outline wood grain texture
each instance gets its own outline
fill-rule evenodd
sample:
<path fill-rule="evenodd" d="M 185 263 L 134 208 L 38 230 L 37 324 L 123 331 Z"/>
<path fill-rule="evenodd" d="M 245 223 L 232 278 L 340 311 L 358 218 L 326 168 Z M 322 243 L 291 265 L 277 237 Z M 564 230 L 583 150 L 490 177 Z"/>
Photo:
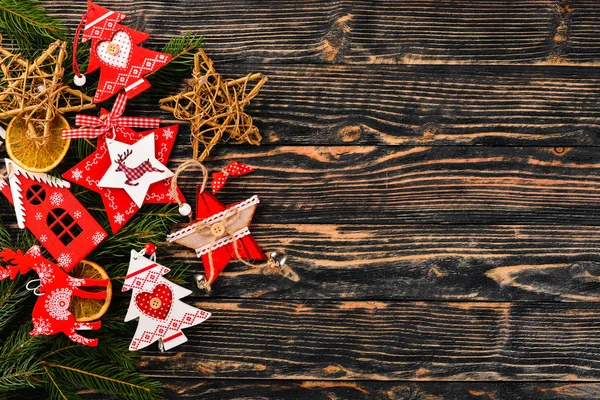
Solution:
<path fill-rule="evenodd" d="M 190 340 L 173 352 L 143 351 L 143 370 L 167 384 L 167 398 L 246 399 L 492 399 L 600 399 L 600 255 L 600 175 L 598 126 L 600 122 L 600 2 L 593 0 L 408 0 L 196 1 L 182 0 L 98 0 L 101 5 L 129 14 L 125 25 L 153 34 L 146 46 L 160 46 L 173 36 L 190 30 L 206 35 L 208 54 L 225 77 L 238 77 L 257 71 L 271 79 L 248 109 L 265 138 L 263 147 L 219 145 L 207 165 L 217 170 L 233 159 L 245 162 L 257 169 L 252 175 L 232 179 L 218 197 L 227 204 L 258 194 L 262 200 L 251 230 L 264 250 L 285 249 L 300 279 L 298 283 L 237 264 L 229 265 L 208 296 L 197 291 L 184 300 L 214 313 L 207 322 L 185 331 Z M 42 2 L 74 31 L 86 3 L 50 1 Z M 202 265 L 186 248 L 161 246 L 161 259 L 189 262 L 197 272 Z M 182 127 L 171 167 L 190 157 L 188 127 Z M 173 117 L 158 111 L 157 103 L 129 103 L 127 114 Z M 199 175 L 184 173 L 180 184 L 191 200 Z M 154 93 L 155 102 L 166 93 Z"/>
<path fill-rule="evenodd" d="M 197 377 L 221 379 L 368 380 L 529 381 L 540 380 L 596 381 L 600 371 L 600 308 L 599 304 L 462 302 L 454 303 L 364 301 L 314 301 L 224 300 L 199 302 L 194 305 L 213 312 L 213 316 L 197 329 L 187 329 L 186 334 L 191 340 L 179 347 L 177 354 L 145 353 L 142 370 L 156 376 L 170 378 Z"/>
<path fill-rule="evenodd" d="M 213 168 L 218 169 L 228 161 L 240 160 L 256 168 L 256 172 L 243 178 L 233 179 L 220 194 L 224 202 L 239 201 L 258 193 L 262 200 L 255 222 L 288 224 L 293 223 L 360 224 L 373 225 L 394 223 L 411 224 L 431 223 L 476 224 L 569 224 L 599 225 L 600 221 L 600 176 L 597 149 L 582 147 L 573 148 L 503 147 L 386 147 L 348 146 L 330 147 L 308 146 L 275 147 L 228 148 L 226 153 L 216 152 Z M 192 190 L 201 178 L 192 173 L 181 177 L 182 185 L 193 199 Z M 174 160 L 180 161 L 184 158 L 178 153 Z"/>
<path fill-rule="evenodd" d="M 252 227 L 253 235 L 264 250 L 284 249 L 289 257 L 288 264 L 300 277 L 300 282 L 295 282 L 260 268 L 249 268 L 240 263 L 231 263 L 214 284 L 212 293 L 196 291 L 195 296 L 216 298 L 235 296 L 247 298 L 294 299 L 395 299 L 504 301 L 509 300 L 582 301 L 599 302 L 598 286 L 600 282 L 600 227 L 575 227 L 558 225 L 510 226 L 392 225 L 381 225 L 373 227 L 361 225 L 259 224 Z M 190 251 L 175 245 L 161 249 L 169 253 L 160 259 L 188 262 L 195 273 L 204 273 L 201 261 Z"/>
<path fill-rule="evenodd" d="M 600 383 L 575 383 L 571 384 L 540 382 L 519 383 L 515 382 L 446 382 L 442 383 L 429 381 L 413 382 L 381 381 L 292 381 L 270 380 L 207 380 L 167 379 L 165 382 L 168 389 L 166 397 L 170 399 L 193 399 L 200 398 L 208 400 L 235 399 L 261 399 L 328 400 L 336 399 L 353 400 L 377 399 L 382 400 L 528 400 L 534 399 L 543 400 L 588 400 L 597 398 L 600 392 Z"/>
<path fill-rule="evenodd" d="M 600 41 L 596 16 L 600 11 L 600 5 L 593 0 L 477 1 L 428 0 L 396 1 L 332 1 L 309 0 L 301 1 L 238 1 L 140 0 L 134 1 L 104 0 L 102 5 L 128 14 L 127 25 L 151 32 L 155 42 L 165 41 L 172 35 L 187 31 L 197 31 L 207 37 L 209 54 L 237 62 L 286 62 L 384 64 L 497 64 L 560 65 L 582 64 L 597 66 Z M 49 2 L 47 6 L 51 13 L 67 20 L 73 30 L 85 8 L 85 3 Z"/>
<path fill-rule="evenodd" d="M 599 146 L 598 125 L 600 121 L 600 77 L 594 69 L 577 67 L 570 68 L 550 67 L 449 66 L 445 65 L 394 66 L 384 65 L 228 64 L 215 58 L 216 67 L 225 77 L 238 78 L 254 72 L 264 73 L 270 79 L 247 109 L 264 136 L 264 144 L 291 145 L 452 145 L 460 144 L 501 145 Z M 145 104 L 127 108 L 136 114 L 156 116 L 158 108 Z M 159 116 L 172 120 L 173 115 L 160 111 Z M 166 93 L 154 93 L 154 104 Z"/>

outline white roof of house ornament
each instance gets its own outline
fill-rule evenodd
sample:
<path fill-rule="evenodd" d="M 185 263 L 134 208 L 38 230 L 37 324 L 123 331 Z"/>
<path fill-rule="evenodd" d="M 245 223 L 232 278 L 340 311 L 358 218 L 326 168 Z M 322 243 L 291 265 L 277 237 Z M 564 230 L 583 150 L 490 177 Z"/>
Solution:
<path fill-rule="evenodd" d="M 20 229 L 25 229 L 25 219 L 26 213 L 25 206 L 23 202 L 22 183 L 19 178 L 22 176 L 50 186 L 56 188 L 70 188 L 70 183 L 64 180 L 52 176 L 45 173 L 36 173 L 27 171 L 18 166 L 12 161 L 9 159 L 5 159 L 6 167 L 9 175 L 8 179 L 10 186 L 17 222 Z M 0 189 L 3 188 L 6 182 L 2 180 L 0 184 Z"/>

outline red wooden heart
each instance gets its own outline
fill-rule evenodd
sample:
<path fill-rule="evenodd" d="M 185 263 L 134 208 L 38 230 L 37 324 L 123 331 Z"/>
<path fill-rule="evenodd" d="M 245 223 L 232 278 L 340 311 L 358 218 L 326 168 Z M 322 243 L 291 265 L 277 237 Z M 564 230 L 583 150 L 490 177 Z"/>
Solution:
<path fill-rule="evenodd" d="M 170 287 L 165 284 L 160 284 L 155 286 L 152 292 L 141 292 L 136 295 L 135 300 L 137 307 L 146 315 L 150 317 L 162 320 L 166 319 L 171 308 L 173 295 Z"/>

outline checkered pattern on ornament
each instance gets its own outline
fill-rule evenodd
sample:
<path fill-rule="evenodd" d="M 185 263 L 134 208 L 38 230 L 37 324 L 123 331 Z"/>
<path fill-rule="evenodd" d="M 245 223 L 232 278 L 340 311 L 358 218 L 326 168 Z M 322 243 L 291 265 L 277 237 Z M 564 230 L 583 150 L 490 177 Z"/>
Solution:
<path fill-rule="evenodd" d="M 131 80 L 143 79 L 142 76 L 146 71 L 152 72 L 155 65 L 160 62 L 163 63 L 167 60 L 168 56 L 161 53 L 153 57 L 146 58 L 142 64 L 142 67 L 136 66 L 127 71 L 119 73 L 115 79 L 111 81 L 106 81 L 103 87 L 98 87 L 96 96 L 101 97 L 106 94 L 112 94 L 114 91 L 114 87 L 118 85 L 119 87 L 125 85 Z M 126 87 L 124 91 L 128 91 Z"/>
<path fill-rule="evenodd" d="M 110 31 L 110 32 L 114 31 L 117 24 L 117 22 L 110 18 L 107 18 L 103 21 L 101 21 L 92 27 L 88 32 L 87 28 L 85 33 L 90 35 L 91 39 L 101 39 L 105 31 Z M 107 16 L 114 14 L 111 10 Z"/>
<path fill-rule="evenodd" d="M 132 350 L 137 350 L 143 342 L 144 343 L 148 344 L 152 343 L 160 338 L 164 338 L 169 329 L 166 325 L 157 325 L 153 331 L 143 331 L 142 335 L 138 338 L 134 338 L 134 339 L 130 346 Z"/>
<path fill-rule="evenodd" d="M 153 270 L 141 276 L 137 276 L 132 280 L 131 284 L 124 284 L 122 289 L 126 290 L 134 288 L 137 289 L 143 289 L 146 284 L 149 283 L 153 286 L 157 283 L 160 277 L 170 272 L 170 269 L 161 266 L 160 270 Z"/>
<path fill-rule="evenodd" d="M 206 320 L 210 314 L 207 313 L 201 310 L 198 310 L 194 313 L 186 312 L 181 319 L 172 318 L 169 323 L 169 330 L 175 332 L 175 333 L 181 330 L 183 325 L 184 328 L 193 324 L 197 319 Z"/>
<path fill-rule="evenodd" d="M 190 325 L 194 323 L 197 319 L 206 320 L 210 315 L 210 314 L 202 310 L 198 310 L 194 313 L 192 313 L 186 312 L 181 320 L 181 323 L 186 325 Z"/>

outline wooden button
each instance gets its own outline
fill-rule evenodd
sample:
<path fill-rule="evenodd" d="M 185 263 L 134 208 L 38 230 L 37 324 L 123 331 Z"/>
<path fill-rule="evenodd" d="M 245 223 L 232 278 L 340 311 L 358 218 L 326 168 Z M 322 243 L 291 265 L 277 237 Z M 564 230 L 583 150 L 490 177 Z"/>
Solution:
<path fill-rule="evenodd" d="M 107 51 L 109 54 L 114 56 L 118 54 L 120 49 L 119 45 L 116 43 L 110 43 L 108 47 L 107 46 Z"/>
<path fill-rule="evenodd" d="M 162 302 L 159 297 L 155 297 L 150 300 L 150 307 L 155 310 L 160 308 L 162 306 Z"/>
<path fill-rule="evenodd" d="M 211 226 L 211 232 L 213 236 L 218 237 L 222 237 L 225 232 L 225 227 L 222 222 L 217 222 Z"/>

